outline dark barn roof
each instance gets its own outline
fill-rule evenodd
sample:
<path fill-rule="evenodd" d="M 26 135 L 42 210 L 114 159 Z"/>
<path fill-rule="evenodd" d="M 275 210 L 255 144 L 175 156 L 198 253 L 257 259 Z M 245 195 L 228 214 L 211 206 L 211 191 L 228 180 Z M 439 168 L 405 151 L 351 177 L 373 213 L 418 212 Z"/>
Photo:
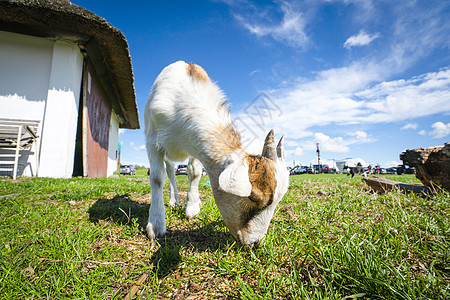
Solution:
<path fill-rule="evenodd" d="M 53 38 L 72 42 L 78 44 L 82 52 L 85 52 L 91 61 L 104 87 L 115 113 L 119 116 L 120 127 L 135 129 L 140 128 L 134 85 L 134 78 L 128 44 L 123 33 L 105 20 L 93 13 L 66 0 L 0 0 L 0 30 L 13 32 L 36 36 Z"/>

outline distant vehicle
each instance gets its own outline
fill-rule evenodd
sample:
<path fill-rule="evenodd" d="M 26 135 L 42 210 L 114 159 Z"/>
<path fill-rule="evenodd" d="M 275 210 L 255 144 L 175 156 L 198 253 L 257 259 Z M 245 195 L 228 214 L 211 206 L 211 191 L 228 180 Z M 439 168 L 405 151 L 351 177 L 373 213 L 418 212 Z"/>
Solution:
<path fill-rule="evenodd" d="M 405 174 L 416 174 L 416 169 L 413 167 L 408 167 L 410 168 L 405 168 Z"/>
<path fill-rule="evenodd" d="M 402 165 L 398 165 L 396 168 L 396 172 L 398 175 L 407 174 L 415 174 L 416 172 L 415 168 L 413 167 L 406 166 Z"/>
<path fill-rule="evenodd" d="M 398 170 L 398 168 L 396 167 L 392 167 L 384 169 L 386 170 L 386 174 L 397 174 Z"/>
<path fill-rule="evenodd" d="M 120 168 L 120 174 L 127 175 L 136 175 L 136 170 L 134 166 L 132 165 L 121 165 Z"/>
<path fill-rule="evenodd" d="M 336 173 L 336 169 L 328 167 L 330 166 L 326 164 L 321 164 L 319 169 L 319 165 L 315 164 L 317 165 L 313 165 L 313 169 L 315 172 L 316 173 L 327 173 L 332 174 Z"/>
<path fill-rule="evenodd" d="M 186 175 L 188 174 L 187 169 L 187 165 L 178 165 L 177 169 L 176 170 L 176 175 Z"/>
<path fill-rule="evenodd" d="M 290 175 L 294 175 L 305 174 L 308 172 L 308 167 L 304 166 L 297 166 L 292 169 L 291 168 Z"/>

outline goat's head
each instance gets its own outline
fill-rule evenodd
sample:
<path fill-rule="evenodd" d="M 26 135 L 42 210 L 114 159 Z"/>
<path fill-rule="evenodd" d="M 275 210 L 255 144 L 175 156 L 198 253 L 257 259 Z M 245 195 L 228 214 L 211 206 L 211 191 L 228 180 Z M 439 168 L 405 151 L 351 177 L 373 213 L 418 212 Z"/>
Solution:
<path fill-rule="evenodd" d="M 216 202 L 222 215 L 226 225 L 234 237 L 242 244 L 248 246 L 255 244 L 259 244 L 264 238 L 277 205 L 287 191 L 289 182 L 289 174 L 285 165 L 284 150 L 284 141 L 283 137 L 275 147 L 274 134 L 271 130 L 266 138 L 263 149 L 262 154 L 255 156 L 246 154 L 231 162 L 219 176 L 218 181 L 219 188 L 214 192 L 217 193 Z"/>

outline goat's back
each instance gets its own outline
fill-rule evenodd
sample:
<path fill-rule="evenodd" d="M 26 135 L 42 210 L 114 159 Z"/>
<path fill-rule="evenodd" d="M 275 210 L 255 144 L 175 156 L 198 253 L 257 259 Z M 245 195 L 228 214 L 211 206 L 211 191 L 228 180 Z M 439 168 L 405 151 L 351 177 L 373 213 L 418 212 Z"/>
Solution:
<path fill-rule="evenodd" d="M 226 107 L 224 95 L 217 85 L 211 82 L 205 71 L 199 66 L 179 61 L 166 67 L 160 74 L 155 81 L 144 111 L 145 129 L 147 145 L 152 144 L 162 151 L 165 151 L 170 160 L 182 161 L 188 156 L 197 156 L 199 144 L 210 136 L 210 132 L 217 128 L 225 128 L 231 121 L 228 108 Z"/>

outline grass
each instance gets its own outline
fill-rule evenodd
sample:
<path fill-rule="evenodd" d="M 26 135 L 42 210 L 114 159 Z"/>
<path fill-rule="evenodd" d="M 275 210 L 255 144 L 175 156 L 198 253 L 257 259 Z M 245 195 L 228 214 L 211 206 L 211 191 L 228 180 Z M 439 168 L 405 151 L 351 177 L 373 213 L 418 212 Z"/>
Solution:
<path fill-rule="evenodd" d="M 69 179 L 23 178 L 16 181 L 0 179 L 0 196 L 11 195 L 0 199 L 0 299 L 112 299 L 124 298 L 134 286 L 139 291 L 133 298 L 146 299 L 377 299 L 447 299 L 450 293 L 450 217 L 450 197 L 446 191 L 428 198 L 394 191 L 386 194 L 374 194 L 366 189 L 359 176 L 350 179 L 343 175 L 305 175 L 291 176 L 290 188 L 274 216 L 265 243 L 258 249 L 245 250 L 238 246 L 228 232 L 214 202 L 210 188 L 204 185 L 209 178 L 203 177 L 199 186 L 203 204 L 201 214 L 189 222 L 184 215 L 184 201 L 188 187 L 187 176 L 177 176 L 182 205 L 176 208 L 166 207 L 168 234 L 155 243 L 148 240 L 144 234 L 150 199 L 150 187 L 145 173 L 136 176 L 102 179 L 73 178 Z M 413 175 L 391 176 L 387 178 L 407 182 L 419 182 Z M 163 197 L 168 201 L 167 182 Z"/>

